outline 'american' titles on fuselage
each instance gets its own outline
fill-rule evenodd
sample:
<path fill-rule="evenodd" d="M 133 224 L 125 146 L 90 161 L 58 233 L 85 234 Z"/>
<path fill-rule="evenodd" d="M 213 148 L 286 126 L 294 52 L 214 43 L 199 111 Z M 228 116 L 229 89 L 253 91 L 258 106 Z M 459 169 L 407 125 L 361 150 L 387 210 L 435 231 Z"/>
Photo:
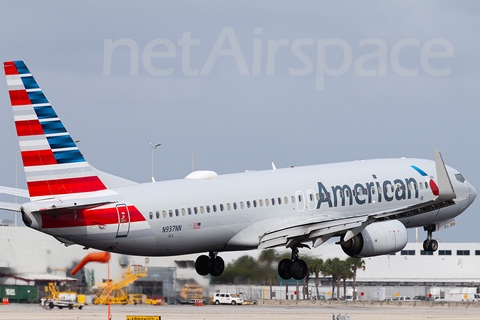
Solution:
<path fill-rule="evenodd" d="M 323 202 L 328 203 L 329 208 L 339 206 L 338 196 L 341 198 L 341 206 L 345 206 L 347 204 L 346 200 L 348 197 L 348 205 L 353 205 L 353 198 L 357 204 L 362 205 L 366 203 L 372 203 L 374 196 L 377 202 L 381 202 L 383 198 L 387 202 L 393 201 L 394 199 L 399 200 L 411 199 L 413 194 L 414 198 L 419 198 L 418 184 L 415 178 L 411 177 L 410 178 L 400 179 L 396 179 L 392 181 L 386 180 L 381 183 L 377 181 L 373 182 L 368 182 L 364 184 L 357 183 L 352 187 L 346 184 L 342 186 L 339 185 L 331 186 L 331 192 L 329 192 L 322 182 L 318 182 L 319 196 L 318 204 L 316 208 L 320 209 Z M 391 197 L 388 193 L 392 193 Z"/>

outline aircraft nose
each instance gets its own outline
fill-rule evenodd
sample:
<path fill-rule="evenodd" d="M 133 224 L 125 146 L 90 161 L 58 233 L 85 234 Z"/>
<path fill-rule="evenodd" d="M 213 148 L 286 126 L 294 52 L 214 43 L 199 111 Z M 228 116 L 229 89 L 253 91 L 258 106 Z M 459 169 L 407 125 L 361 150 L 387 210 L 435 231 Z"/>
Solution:
<path fill-rule="evenodd" d="M 477 192 L 475 188 L 468 182 L 467 181 L 467 185 L 469 192 L 471 201 L 473 202 L 477 196 Z"/>

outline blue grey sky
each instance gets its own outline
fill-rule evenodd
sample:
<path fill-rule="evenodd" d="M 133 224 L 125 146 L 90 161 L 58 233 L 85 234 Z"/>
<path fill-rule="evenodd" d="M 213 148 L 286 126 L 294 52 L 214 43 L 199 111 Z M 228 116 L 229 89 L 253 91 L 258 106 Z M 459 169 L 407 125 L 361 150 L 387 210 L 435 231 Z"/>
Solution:
<path fill-rule="evenodd" d="M 155 176 L 156 180 L 181 179 L 191 172 L 191 153 L 195 149 L 195 169 L 213 170 L 220 174 L 269 169 L 273 160 L 278 168 L 284 167 L 376 158 L 404 157 L 433 159 L 433 149 L 440 149 L 446 163 L 459 170 L 476 188 L 480 188 L 480 174 L 478 167 L 480 130 L 478 105 L 480 64 L 478 60 L 480 3 L 473 1 L 364 1 L 360 2 L 344 1 L 90 1 L 74 2 L 52 1 L 2 1 L 0 13 L 0 56 L 2 61 L 24 60 L 74 139 L 81 140 L 79 146 L 86 159 L 98 169 L 139 182 L 150 181 L 151 153 L 149 141 L 162 144 L 155 152 Z M 19 149 L 6 85 L 3 81 L 4 90 L 0 90 L 0 185 L 13 187 L 15 182 L 15 151 Z M 479 200 L 457 219 L 457 226 L 433 235 L 445 242 L 478 242 L 479 206 Z M 26 187 L 23 169 L 19 166 L 18 175 L 19 187 Z M 13 214 L 0 211 L 0 218 L 12 218 Z M 13 197 L 1 196 L 0 201 L 13 201 Z M 419 239 L 426 238 L 422 230 Z"/>

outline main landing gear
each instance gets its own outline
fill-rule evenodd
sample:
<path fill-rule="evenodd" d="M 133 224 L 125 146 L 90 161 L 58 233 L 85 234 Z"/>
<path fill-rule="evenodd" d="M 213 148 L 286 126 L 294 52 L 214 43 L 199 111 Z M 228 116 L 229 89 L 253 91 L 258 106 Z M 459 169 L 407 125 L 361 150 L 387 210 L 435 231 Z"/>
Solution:
<path fill-rule="evenodd" d="M 225 265 L 224 261 L 221 257 L 217 256 L 218 252 L 209 252 L 209 256 L 203 255 L 199 256 L 196 260 L 195 265 L 196 272 L 200 275 L 204 276 L 210 274 L 213 276 L 219 276 L 223 273 Z"/>
<path fill-rule="evenodd" d="M 298 252 L 298 247 L 292 247 L 292 259 L 284 259 L 279 262 L 278 269 L 279 276 L 283 279 L 287 280 L 293 277 L 294 279 L 299 280 L 304 279 L 307 274 L 308 270 L 307 264 L 303 260 L 299 259 Z"/>
<path fill-rule="evenodd" d="M 427 238 L 423 243 L 423 247 L 424 251 L 429 252 L 433 252 L 437 251 L 438 247 L 438 243 L 436 240 L 432 239 L 432 234 L 434 230 L 435 232 L 435 225 L 426 225 L 428 226 L 424 226 L 424 230 L 427 231 Z"/>

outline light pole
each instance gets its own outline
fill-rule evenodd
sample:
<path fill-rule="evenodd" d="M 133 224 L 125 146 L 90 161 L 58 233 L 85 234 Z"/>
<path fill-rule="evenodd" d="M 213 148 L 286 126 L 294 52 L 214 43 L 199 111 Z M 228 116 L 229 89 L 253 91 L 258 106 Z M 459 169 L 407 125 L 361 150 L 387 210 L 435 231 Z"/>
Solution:
<path fill-rule="evenodd" d="M 152 150 L 151 153 L 151 159 L 152 163 L 151 170 L 151 176 L 152 182 L 155 182 L 154 175 L 154 149 L 162 145 L 160 144 L 152 144 L 151 142 L 147 142 L 151 145 Z"/>
<path fill-rule="evenodd" d="M 194 170 L 194 151 L 196 151 L 196 149 L 192 149 L 192 173 Z"/>

